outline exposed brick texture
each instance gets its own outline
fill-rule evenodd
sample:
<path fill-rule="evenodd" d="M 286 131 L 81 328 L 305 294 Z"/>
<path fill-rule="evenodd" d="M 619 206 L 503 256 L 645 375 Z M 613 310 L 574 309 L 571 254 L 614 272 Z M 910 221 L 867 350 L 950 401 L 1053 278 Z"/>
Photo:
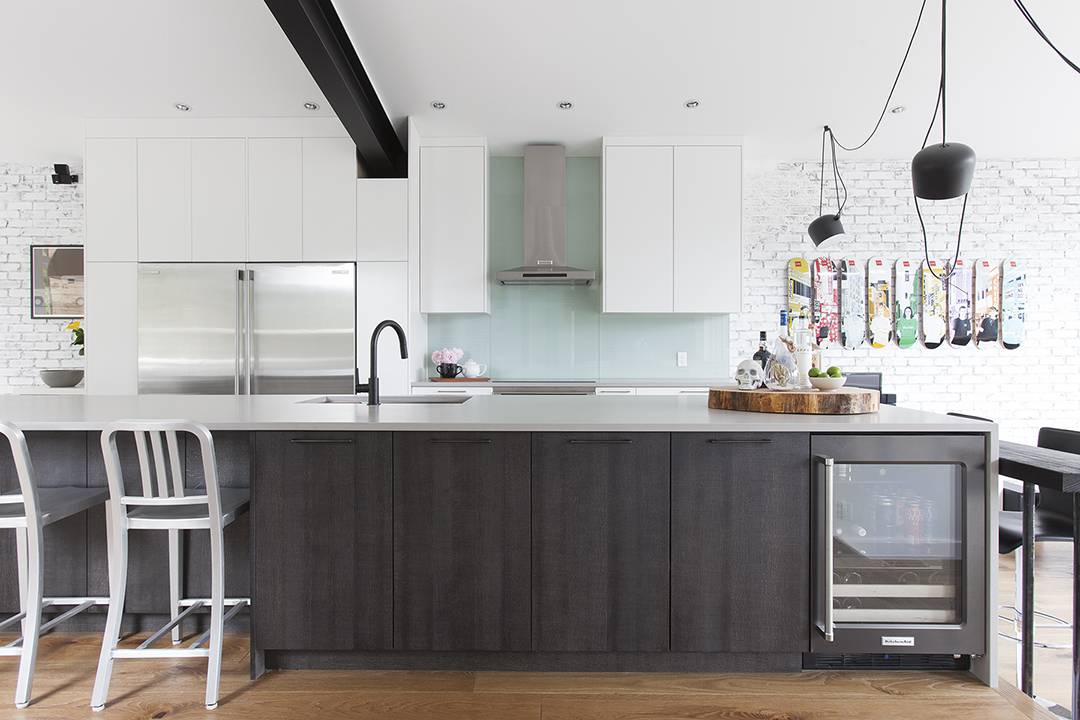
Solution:
<path fill-rule="evenodd" d="M 83 360 L 70 345 L 71 333 L 64 330 L 67 320 L 30 320 L 30 285 L 29 264 L 31 244 L 82 244 L 84 235 L 83 193 L 80 185 L 52 185 L 51 166 L 0 163 L 0 392 L 9 392 L 16 387 L 42 384 L 38 376 L 38 369 L 63 367 L 68 368 L 83 367 Z"/>
<path fill-rule="evenodd" d="M 901 406 L 937 412 L 959 411 L 993 418 L 1001 423 L 1003 439 L 1033 442 L 1041 425 L 1080 429 L 1080 160 L 991 160 L 978 163 L 964 227 L 962 258 L 996 261 L 1015 258 L 1023 263 L 1027 273 L 1026 342 L 1016 350 L 982 346 L 925 348 L 832 350 L 824 360 L 851 370 L 883 372 L 887 391 L 896 393 Z M 902 161 L 870 162 L 841 163 L 850 194 L 843 220 L 848 234 L 815 248 L 806 234 L 806 226 L 818 213 L 818 163 L 789 163 L 747 178 L 744 205 L 746 312 L 730 317 L 732 368 L 756 348 L 758 331 L 765 328 L 774 338 L 786 293 L 786 262 L 792 257 L 804 257 L 922 259 L 923 249 L 910 189 L 909 163 Z M 932 257 L 944 258 L 953 252 L 960 209 L 960 201 L 920 202 L 927 223 Z"/>

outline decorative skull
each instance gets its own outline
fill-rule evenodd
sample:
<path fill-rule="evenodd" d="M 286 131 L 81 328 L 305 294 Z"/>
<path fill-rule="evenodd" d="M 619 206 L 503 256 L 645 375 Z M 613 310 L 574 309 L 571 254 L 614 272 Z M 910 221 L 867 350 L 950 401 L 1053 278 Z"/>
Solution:
<path fill-rule="evenodd" d="M 737 366 L 737 371 L 735 377 L 739 389 L 748 390 L 759 388 L 764 383 L 764 372 L 759 362 L 752 359 L 746 359 Z"/>

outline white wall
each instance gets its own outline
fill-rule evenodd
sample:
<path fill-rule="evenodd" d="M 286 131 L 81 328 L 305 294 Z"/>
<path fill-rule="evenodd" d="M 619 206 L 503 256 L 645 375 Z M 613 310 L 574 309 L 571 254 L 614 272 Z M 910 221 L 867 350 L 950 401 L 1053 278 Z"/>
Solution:
<path fill-rule="evenodd" d="M 52 185 L 51 180 L 52 167 L 0 162 L 0 392 L 9 392 L 16 387 L 42 384 L 37 374 L 38 369 L 62 367 L 70 368 L 83 367 L 83 360 L 70 345 L 71 333 L 64 330 L 67 320 L 30 320 L 30 291 L 29 248 L 31 244 L 81 244 L 83 240 L 83 194 L 81 185 Z M 73 167 L 73 172 L 79 173 L 81 169 Z"/>
<path fill-rule="evenodd" d="M 1020 259 L 1027 271 L 1026 342 L 1015 351 L 994 347 L 887 348 L 831 351 L 824 360 L 850 370 L 883 372 L 886 392 L 896 392 L 900 406 L 938 412 L 959 411 L 992 418 L 1001 423 L 1003 439 L 1034 442 L 1039 427 L 1048 425 L 1080 429 L 1080 160 L 994 160 L 979 162 L 964 224 L 962 258 L 999 260 Z M 818 211 L 818 163 L 787 163 L 746 179 L 744 233 L 746 312 L 731 316 L 731 362 L 733 367 L 756 348 L 758 331 L 765 328 L 773 339 L 786 295 L 786 262 L 792 257 L 922 259 L 923 249 L 911 195 L 909 163 L 903 161 L 859 162 L 840 164 L 851 195 L 843 217 L 848 234 L 815 249 L 805 230 Z M 953 251 L 960 208 L 959 202 L 920 203 L 929 228 L 931 257 L 943 258 Z"/>

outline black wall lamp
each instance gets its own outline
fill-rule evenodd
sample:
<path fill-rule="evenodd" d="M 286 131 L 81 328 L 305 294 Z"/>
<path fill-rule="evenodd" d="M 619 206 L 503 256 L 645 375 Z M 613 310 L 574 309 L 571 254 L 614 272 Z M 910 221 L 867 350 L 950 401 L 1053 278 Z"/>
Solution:
<path fill-rule="evenodd" d="M 53 164 L 54 172 L 51 177 L 53 184 L 62 184 L 64 185 L 77 183 L 79 178 L 78 174 L 71 174 L 68 164 Z"/>
<path fill-rule="evenodd" d="M 808 226 L 808 234 L 816 246 L 820 246 L 823 242 L 835 236 L 845 232 L 841 219 L 841 214 L 847 199 L 847 190 L 838 169 L 836 159 L 836 144 L 829 126 L 825 126 L 822 135 L 822 143 L 820 173 L 819 204 L 819 216 Z M 826 138 L 830 144 L 834 184 L 836 195 L 837 209 L 835 213 L 823 214 L 823 203 L 825 179 L 825 166 Z M 844 200 L 840 200 L 840 189 L 842 185 L 844 190 Z"/>

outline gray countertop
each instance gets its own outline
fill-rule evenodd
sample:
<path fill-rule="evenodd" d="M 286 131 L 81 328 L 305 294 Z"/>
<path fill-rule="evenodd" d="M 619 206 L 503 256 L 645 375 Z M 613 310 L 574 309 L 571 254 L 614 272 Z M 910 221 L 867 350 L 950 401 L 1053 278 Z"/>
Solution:
<path fill-rule="evenodd" d="M 781 415 L 708 410 L 705 397 L 541 396 L 474 396 L 461 405 L 387 404 L 370 408 L 366 405 L 301 403 L 313 396 L 202 396 L 184 395 L 132 396 L 81 395 L 30 396 L 0 395 L 0 420 L 11 422 L 26 430 L 97 430 L 112 421 L 124 419 L 186 419 L 203 423 L 213 430 L 386 430 L 561 431 L 846 432 L 985 432 L 995 430 L 997 425 L 884 405 L 878 413 L 852 416 Z"/>

